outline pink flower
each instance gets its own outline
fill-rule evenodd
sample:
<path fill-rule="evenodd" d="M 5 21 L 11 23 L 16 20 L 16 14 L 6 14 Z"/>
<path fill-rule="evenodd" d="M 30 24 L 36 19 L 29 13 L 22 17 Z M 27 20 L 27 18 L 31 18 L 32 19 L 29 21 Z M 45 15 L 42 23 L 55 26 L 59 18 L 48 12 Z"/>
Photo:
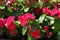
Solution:
<path fill-rule="evenodd" d="M 60 18 L 60 10 L 58 10 L 58 14 L 57 12 L 58 15 L 59 20 Z"/>
<path fill-rule="evenodd" d="M 36 17 L 31 14 L 27 13 L 22 16 L 18 16 L 18 20 L 19 20 L 21 25 L 23 26 L 27 26 L 25 25 L 27 24 L 29 20 L 34 20 L 35 18 Z"/>
<path fill-rule="evenodd" d="M 13 37 L 14 36 L 17 34 L 13 31 L 10 31 L 10 33 Z"/>
<path fill-rule="evenodd" d="M 5 23 L 5 19 L 1 18 L 0 19 L 0 28 L 4 28 Z"/>
<path fill-rule="evenodd" d="M 52 16 L 53 16 L 58 13 L 58 12 L 57 8 L 56 8 L 52 9 L 52 10 L 50 14 Z"/>
<path fill-rule="evenodd" d="M 16 29 L 16 25 L 14 23 L 10 23 L 12 24 L 7 25 L 7 29 L 10 31 L 14 31 Z"/>
<path fill-rule="evenodd" d="M 34 33 L 31 29 L 30 31 L 30 35 L 35 38 L 39 38 L 40 37 L 39 34 L 39 30 L 37 28 L 35 32 Z"/>
<path fill-rule="evenodd" d="M 48 8 L 43 8 L 42 11 L 48 15 L 50 14 L 51 10 Z"/>
<path fill-rule="evenodd" d="M 37 39 L 38 38 L 40 38 L 39 34 L 40 36 L 40 33 L 39 29 L 37 29 L 37 27 L 35 31 L 32 31 L 31 25 L 29 25 L 28 28 L 29 32 L 31 36 Z"/>
<path fill-rule="evenodd" d="M 10 3 L 15 2 L 17 1 L 15 0 L 8 0 Z"/>
<path fill-rule="evenodd" d="M 33 10 L 36 15 L 39 15 L 41 11 L 41 9 L 39 8 L 34 8 L 34 10 Z"/>
<path fill-rule="evenodd" d="M 26 6 L 30 6 L 30 1 L 28 0 L 26 0 Z"/>
<path fill-rule="evenodd" d="M 15 30 L 16 26 L 13 22 L 15 17 L 14 16 L 10 16 L 6 21 L 6 26 L 9 31 Z"/>
<path fill-rule="evenodd" d="M 49 29 L 49 27 L 45 25 L 44 28 L 45 31 L 48 31 Z"/>
<path fill-rule="evenodd" d="M 26 25 L 28 21 L 27 20 L 23 20 L 21 23 L 22 26 L 26 26 Z"/>
<path fill-rule="evenodd" d="M 9 25 L 13 22 L 15 17 L 14 16 L 10 16 L 6 21 L 6 24 Z"/>
<path fill-rule="evenodd" d="M 11 7 L 12 3 L 12 2 L 16 2 L 16 0 L 8 0 L 7 2 L 7 6 L 10 7 Z"/>
<path fill-rule="evenodd" d="M 23 16 L 18 16 L 18 20 L 19 20 L 21 25 L 24 26 L 26 25 L 28 21 L 27 18 L 26 18 Z"/>
<path fill-rule="evenodd" d="M 35 18 L 35 16 L 29 13 L 27 13 L 23 15 L 26 19 L 29 19 L 34 20 Z"/>
<path fill-rule="evenodd" d="M 10 7 L 11 7 L 12 4 L 10 3 L 9 2 L 7 6 Z"/>

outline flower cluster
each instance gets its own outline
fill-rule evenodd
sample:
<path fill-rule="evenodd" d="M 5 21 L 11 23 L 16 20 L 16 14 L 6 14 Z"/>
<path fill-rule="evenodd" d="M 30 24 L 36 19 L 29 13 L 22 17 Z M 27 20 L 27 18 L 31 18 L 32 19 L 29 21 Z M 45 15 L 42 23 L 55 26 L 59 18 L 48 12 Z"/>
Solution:
<path fill-rule="evenodd" d="M 16 37 L 20 38 L 21 36 L 21 39 L 19 40 L 24 40 L 24 39 L 28 40 L 26 39 L 31 40 L 29 39 L 33 40 L 36 39 L 34 40 L 39 39 L 45 40 L 43 39 L 46 38 L 51 38 L 52 40 L 52 37 L 56 37 L 53 35 L 57 35 L 56 38 L 59 38 L 60 32 L 60 23 L 59 25 L 60 21 L 60 1 L 58 0 L 0 0 L 0 30 L 1 34 L 0 35 L 4 37 L 5 32 L 7 36 L 13 38 L 11 37 L 15 38 L 14 37 L 18 38 Z"/>
<path fill-rule="evenodd" d="M 56 8 L 55 8 L 51 10 L 48 8 L 43 8 L 42 11 L 48 15 L 53 16 L 58 15 L 59 20 L 60 19 L 60 15 L 59 17 L 60 13 L 59 15 L 60 10 L 59 10 Z"/>
<path fill-rule="evenodd" d="M 26 25 L 29 21 L 30 20 L 34 20 L 35 18 L 36 17 L 30 14 L 31 13 L 27 13 L 22 16 L 18 16 L 18 20 L 20 20 L 20 24 L 23 26 L 27 26 Z"/>

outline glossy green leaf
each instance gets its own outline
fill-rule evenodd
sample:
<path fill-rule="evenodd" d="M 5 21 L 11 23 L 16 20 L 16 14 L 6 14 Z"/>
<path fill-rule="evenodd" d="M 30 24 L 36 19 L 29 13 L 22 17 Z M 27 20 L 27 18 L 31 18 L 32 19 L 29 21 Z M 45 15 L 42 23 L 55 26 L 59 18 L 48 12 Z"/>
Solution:
<path fill-rule="evenodd" d="M 46 14 L 42 14 L 39 18 L 40 23 L 42 23 L 46 16 Z"/>
<path fill-rule="evenodd" d="M 54 24 L 54 22 L 56 21 L 52 20 L 50 21 L 50 25 Z"/>
<path fill-rule="evenodd" d="M 28 12 L 29 11 L 29 7 L 25 8 L 24 7 L 24 12 Z"/>
<path fill-rule="evenodd" d="M 27 36 L 28 34 L 28 40 L 32 40 L 30 35 L 29 34 L 28 32 Z"/>
<path fill-rule="evenodd" d="M 6 7 L 4 6 L 0 6 L 0 9 L 4 9 Z"/>
<path fill-rule="evenodd" d="M 22 35 L 24 36 L 25 35 L 27 31 L 27 27 L 24 27 L 22 30 Z"/>
<path fill-rule="evenodd" d="M 10 7 L 9 6 L 8 10 L 11 14 L 12 12 L 12 8 Z"/>

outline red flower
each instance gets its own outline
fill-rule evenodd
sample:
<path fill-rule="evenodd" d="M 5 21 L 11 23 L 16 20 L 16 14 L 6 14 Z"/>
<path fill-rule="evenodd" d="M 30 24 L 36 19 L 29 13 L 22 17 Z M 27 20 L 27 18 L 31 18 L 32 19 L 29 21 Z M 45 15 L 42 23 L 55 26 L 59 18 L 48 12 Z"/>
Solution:
<path fill-rule="evenodd" d="M 15 17 L 14 16 L 10 16 L 6 21 L 6 26 L 11 24 L 14 20 Z"/>
<path fill-rule="evenodd" d="M 28 20 L 23 16 L 18 16 L 18 20 L 19 20 L 21 25 L 24 26 L 27 24 Z"/>
<path fill-rule="evenodd" d="M 15 17 L 14 16 L 10 16 L 6 21 L 6 26 L 9 31 L 15 30 L 16 26 L 13 22 Z"/>
<path fill-rule="evenodd" d="M 7 29 L 10 31 L 14 31 L 16 29 L 16 25 L 14 23 L 10 23 L 12 24 L 7 25 Z"/>
<path fill-rule="evenodd" d="M 30 24 L 28 27 L 29 32 L 31 36 L 37 39 L 38 38 L 40 38 L 39 34 L 40 34 L 39 28 L 38 30 L 37 27 L 35 31 L 32 31 L 31 26 Z"/>
<path fill-rule="evenodd" d="M 39 38 L 39 30 L 37 28 L 35 32 L 34 33 L 31 29 L 30 31 L 30 35 L 35 38 Z"/>
<path fill-rule="evenodd" d="M 30 5 L 30 1 L 28 0 L 26 0 L 26 6 L 29 6 Z"/>
<path fill-rule="evenodd" d="M 60 10 L 58 10 L 58 14 L 57 12 L 58 15 L 59 20 L 60 18 Z"/>
<path fill-rule="evenodd" d="M 44 28 L 45 31 L 48 31 L 49 29 L 49 27 L 45 25 Z"/>
<path fill-rule="evenodd" d="M 27 13 L 23 15 L 26 19 L 29 19 L 34 20 L 35 18 L 35 16 L 29 13 Z"/>
<path fill-rule="evenodd" d="M 4 28 L 5 23 L 5 19 L 0 18 L 0 28 Z"/>
<path fill-rule="evenodd" d="M 15 2 L 17 1 L 15 0 L 8 0 L 10 3 Z"/>
<path fill-rule="evenodd" d="M 9 2 L 7 6 L 10 7 L 11 7 L 12 4 L 10 3 Z"/>
<path fill-rule="evenodd" d="M 52 10 L 50 14 L 52 16 L 53 16 L 58 13 L 58 12 L 57 8 L 56 8 L 52 9 Z"/>
<path fill-rule="evenodd" d="M 21 25 L 24 26 L 27 24 L 30 19 L 32 20 L 36 19 L 34 18 L 36 17 L 31 14 L 27 13 L 22 16 L 18 16 L 18 20 L 19 20 Z"/>
<path fill-rule="evenodd" d="M 13 36 L 15 36 L 16 33 L 14 31 L 10 31 L 10 34 Z"/>
<path fill-rule="evenodd" d="M 47 32 L 46 37 L 50 38 L 52 36 L 52 32 Z"/>
<path fill-rule="evenodd" d="M 43 8 L 42 11 L 48 15 L 50 14 L 51 10 L 48 8 Z"/>
<path fill-rule="evenodd" d="M 39 8 L 34 8 L 34 10 L 33 10 L 36 15 L 39 15 L 41 11 L 41 9 Z"/>
<path fill-rule="evenodd" d="M 16 2 L 16 0 L 8 0 L 7 2 L 7 6 L 10 7 L 11 7 L 12 3 L 12 2 Z"/>

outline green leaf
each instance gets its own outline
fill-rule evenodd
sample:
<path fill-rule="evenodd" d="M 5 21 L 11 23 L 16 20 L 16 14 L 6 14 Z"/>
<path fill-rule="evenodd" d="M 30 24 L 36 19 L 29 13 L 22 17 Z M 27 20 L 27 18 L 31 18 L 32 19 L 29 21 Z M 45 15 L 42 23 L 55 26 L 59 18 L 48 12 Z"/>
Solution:
<path fill-rule="evenodd" d="M 52 20 L 54 20 L 54 17 L 49 16 L 45 16 L 49 19 Z"/>
<path fill-rule="evenodd" d="M 4 6 L 0 6 L 0 9 L 4 9 L 6 7 Z"/>
<path fill-rule="evenodd" d="M 46 16 L 46 14 L 42 14 L 39 18 L 40 23 L 42 23 Z"/>
<path fill-rule="evenodd" d="M 59 31 L 57 36 L 58 40 L 60 40 L 60 31 Z"/>
<path fill-rule="evenodd" d="M 29 7 L 25 8 L 24 7 L 24 12 L 28 12 L 29 8 Z"/>
<path fill-rule="evenodd" d="M 56 21 L 52 20 L 50 21 L 50 25 L 54 24 L 54 22 Z"/>
<path fill-rule="evenodd" d="M 60 29 L 60 20 L 58 19 L 57 19 L 54 24 L 55 29 L 58 30 Z"/>
<path fill-rule="evenodd" d="M 3 33 L 3 29 L 0 29 L 0 35 L 4 34 Z"/>
<path fill-rule="evenodd" d="M 12 12 L 12 8 L 10 7 L 9 6 L 8 10 L 11 14 Z"/>
<path fill-rule="evenodd" d="M 60 0 L 57 1 L 60 2 Z"/>
<path fill-rule="evenodd" d="M 51 0 L 51 2 L 56 2 L 58 0 Z"/>
<path fill-rule="evenodd" d="M 22 30 L 22 35 L 24 36 L 25 35 L 27 31 L 27 27 L 24 27 Z"/>
<path fill-rule="evenodd" d="M 28 40 L 32 40 L 30 35 L 29 34 L 28 32 L 27 36 L 28 34 Z"/>
<path fill-rule="evenodd" d="M 17 24 L 20 24 L 20 21 L 16 21 Z"/>
<path fill-rule="evenodd" d="M 25 0 L 16 0 L 20 3 L 24 1 Z"/>

